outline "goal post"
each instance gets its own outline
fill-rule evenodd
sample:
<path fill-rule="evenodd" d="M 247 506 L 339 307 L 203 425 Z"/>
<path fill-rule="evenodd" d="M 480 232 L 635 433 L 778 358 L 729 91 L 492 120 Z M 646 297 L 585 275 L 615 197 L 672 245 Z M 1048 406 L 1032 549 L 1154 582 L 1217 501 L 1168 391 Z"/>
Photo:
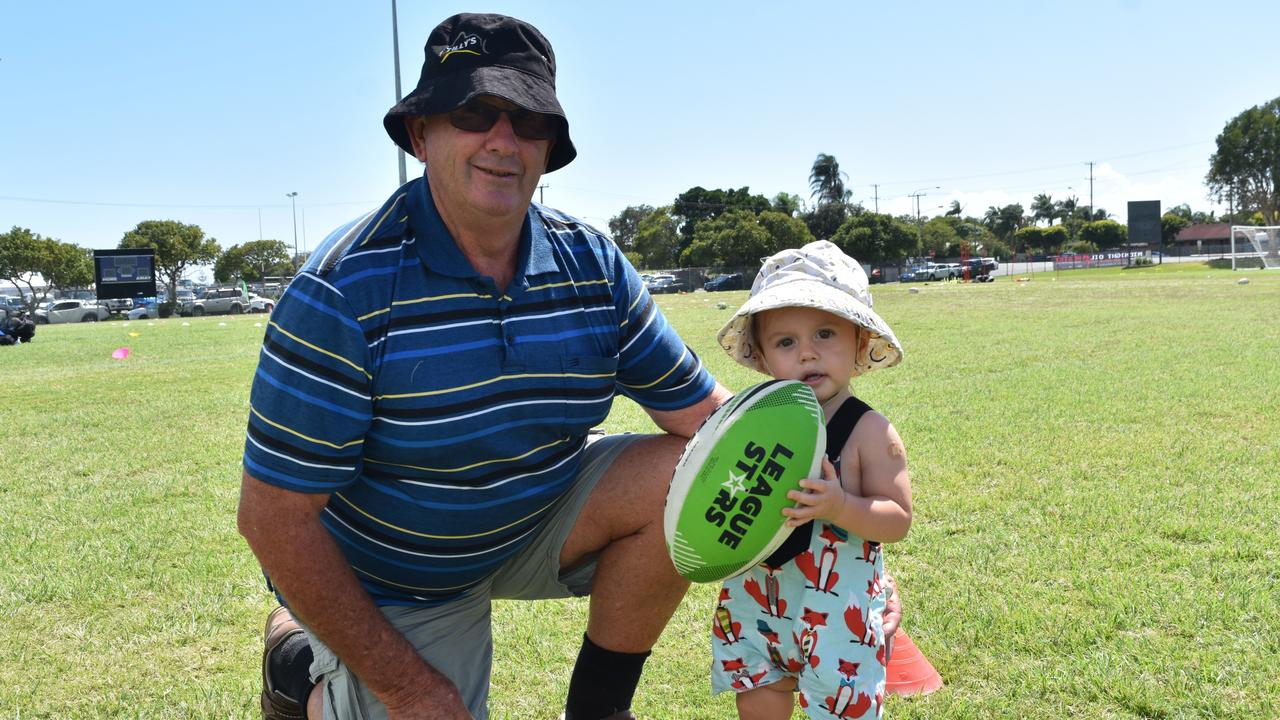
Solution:
<path fill-rule="evenodd" d="M 1231 225 L 1231 245 L 1232 269 L 1236 270 L 1240 267 L 1258 267 L 1254 263 L 1255 259 L 1262 269 L 1280 269 L 1280 226 L 1255 226 Z"/>

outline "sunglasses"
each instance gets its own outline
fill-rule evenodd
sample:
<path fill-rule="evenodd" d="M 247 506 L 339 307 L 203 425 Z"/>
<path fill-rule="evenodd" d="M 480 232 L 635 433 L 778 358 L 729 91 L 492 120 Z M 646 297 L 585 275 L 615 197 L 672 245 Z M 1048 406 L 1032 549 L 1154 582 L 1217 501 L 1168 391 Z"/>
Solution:
<path fill-rule="evenodd" d="M 473 102 L 464 105 L 448 113 L 450 123 L 454 128 L 469 132 L 488 132 L 496 123 L 500 115 L 506 113 L 516 136 L 529 140 L 547 140 L 555 138 L 559 129 L 559 118 L 554 115 L 534 112 L 518 108 L 507 110 L 483 103 Z"/>

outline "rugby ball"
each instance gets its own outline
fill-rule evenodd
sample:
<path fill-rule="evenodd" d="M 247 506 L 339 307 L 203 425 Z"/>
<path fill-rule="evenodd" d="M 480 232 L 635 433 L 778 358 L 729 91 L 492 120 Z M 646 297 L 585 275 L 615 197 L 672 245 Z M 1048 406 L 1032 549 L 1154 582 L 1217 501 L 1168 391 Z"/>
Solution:
<path fill-rule="evenodd" d="M 677 572 L 688 580 L 701 583 L 717 582 L 741 573 L 767 558 L 792 532 L 780 510 L 794 504 L 786 495 L 804 478 L 819 477 L 826 441 L 822 410 L 811 388 L 796 380 L 773 380 L 745 389 L 712 413 L 689 441 L 674 470 L 664 509 L 664 529 L 667 548 Z"/>

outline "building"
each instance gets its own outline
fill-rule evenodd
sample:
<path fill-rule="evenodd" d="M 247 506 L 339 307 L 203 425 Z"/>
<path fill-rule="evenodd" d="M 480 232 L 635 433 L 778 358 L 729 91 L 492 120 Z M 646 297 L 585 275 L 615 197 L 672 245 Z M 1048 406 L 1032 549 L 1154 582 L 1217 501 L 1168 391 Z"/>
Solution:
<path fill-rule="evenodd" d="M 1174 239 L 1174 249 L 1180 254 L 1206 254 L 1221 255 L 1230 253 L 1230 223 L 1208 223 L 1191 225 L 1180 231 Z"/>

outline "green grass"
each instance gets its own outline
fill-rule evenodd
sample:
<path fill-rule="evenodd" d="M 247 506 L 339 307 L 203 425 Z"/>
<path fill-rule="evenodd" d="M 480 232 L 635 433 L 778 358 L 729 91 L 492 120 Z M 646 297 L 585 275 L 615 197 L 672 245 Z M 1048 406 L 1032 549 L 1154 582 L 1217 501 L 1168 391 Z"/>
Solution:
<path fill-rule="evenodd" d="M 894 326 L 908 353 L 903 365 L 856 381 L 854 390 L 896 423 L 910 453 L 916 513 L 911 535 L 885 553 L 907 599 L 906 629 L 946 680 L 943 690 L 927 697 L 888 700 L 887 716 L 898 718 L 1276 718 L 1280 713 L 1280 563 L 1276 547 L 1280 494 L 1280 274 L 1241 273 L 1169 264 L 1152 268 L 1041 273 L 1024 282 L 876 286 L 876 309 Z M 7 393 L 0 406 L 8 440 L 0 480 L 0 717 L 256 717 L 261 624 L 271 603 L 234 520 L 248 388 L 262 332 L 262 317 L 242 317 L 41 327 L 32 345 L 0 348 Z M 585 601 L 496 604 L 492 709 L 496 718 L 555 718 L 585 621 Z M 650 660 L 635 709 L 644 718 L 731 718 L 732 698 L 709 696 L 707 623 L 716 588 L 694 587 Z M 661 296 L 667 316 L 718 377 L 735 389 L 760 380 L 719 352 L 713 336 L 745 296 L 744 292 Z M 619 400 L 608 429 L 645 431 L 649 426 L 638 407 Z M 124 362 L 109 357 L 120 345 L 133 351 Z"/>

